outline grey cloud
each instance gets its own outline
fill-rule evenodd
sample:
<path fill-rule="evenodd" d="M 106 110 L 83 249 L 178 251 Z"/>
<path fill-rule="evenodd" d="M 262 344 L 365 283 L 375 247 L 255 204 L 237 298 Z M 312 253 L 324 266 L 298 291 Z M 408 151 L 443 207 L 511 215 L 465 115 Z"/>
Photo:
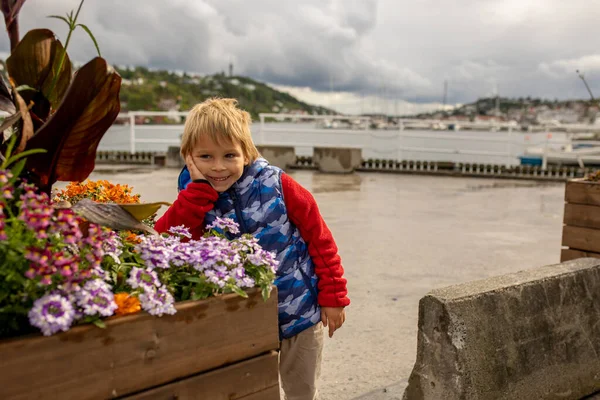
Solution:
<path fill-rule="evenodd" d="M 292 2 L 277 0 L 126 0 L 101 0 L 85 2 L 80 21 L 87 24 L 96 35 L 105 57 L 117 65 L 129 64 L 213 74 L 226 69 L 233 61 L 236 73 L 246 74 L 273 84 L 307 87 L 317 91 L 348 91 L 364 95 L 372 94 L 421 102 L 440 101 L 444 80 L 449 81 L 449 100 L 455 102 L 471 101 L 478 97 L 492 94 L 496 85 L 503 96 L 585 97 L 587 92 L 571 69 L 581 64 L 594 91 L 600 92 L 600 72 L 595 41 L 600 4 L 586 0 L 457 0 L 450 2 L 430 0 L 305 0 Z M 34 27 L 48 27 L 65 39 L 66 25 L 44 17 L 50 14 L 62 14 L 77 7 L 79 0 L 27 0 L 20 19 L 23 32 Z M 74 37 L 70 51 L 72 58 L 84 61 L 94 56 L 94 47 L 81 30 Z M 9 49 L 6 35 L 0 35 L 0 52 Z"/>

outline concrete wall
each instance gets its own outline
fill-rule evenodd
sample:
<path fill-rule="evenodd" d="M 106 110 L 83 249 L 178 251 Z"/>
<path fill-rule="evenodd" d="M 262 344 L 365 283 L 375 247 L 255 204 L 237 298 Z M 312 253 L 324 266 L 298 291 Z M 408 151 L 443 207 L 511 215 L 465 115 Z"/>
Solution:
<path fill-rule="evenodd" d="M 186 164 L 180 154 L 180 146 L 168 146 L 168 150 L 166 155 L 165 166 L 171 168 L 182 168 Z"/>
<path fill-rule="evenodd" d="M 419 311 L 417 359 L 404 396 L 408 400 L 431 399 L 439 400 L 480 399 L 484 400 L 503 399 L 517 400 L 546 399 L 580 399 L 600 390 L 600 259 L 585 258 L 432 291 L 420 301 Z"/>
<path fill-rule="evenodd" d="M 256 146 L 258 150 L 265 159 L 272 165 L 274 165 L 284 170 L 296 164 L 296 159 L 295 148 L 292 146 L 274 146 L 260 145 Z"/>
<path fill-rule="evenodd" d="M 313 161 L 317 165 L 320 172 L 331 173 L 348 173 L 352 172 L 357 168 L 361 166 L 362 160 L 362 150 L 358 148 L 326 147 L 314 147 Z"/>

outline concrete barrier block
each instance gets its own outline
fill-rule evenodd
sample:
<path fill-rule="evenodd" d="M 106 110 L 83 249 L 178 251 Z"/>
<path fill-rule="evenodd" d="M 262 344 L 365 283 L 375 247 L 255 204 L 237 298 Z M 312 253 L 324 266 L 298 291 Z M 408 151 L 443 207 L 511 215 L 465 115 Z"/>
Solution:
<path fill-rule="evenodd" d="M 559 264 L 543 267 L 432 291 L 420 301 L 419 312 L 417 358 L 404 395 L 404 400 L 436 399 L 452 400 L 537 399 L 580 399 L 600 390 L 600 259 L 583 258 Z"/>
<path fill-rule="evenodd" d="M 276 146 L 260 145 L 256 147 L 261 154 L 270 164 L 278 167 L 284 170 L 296 164 L 296 159 L 295 148 L 291 146 Z"/>
<path fill-rule="evenodd" d="M 166 155 L 165 166 L 171 168 L 181 168 L 186 164 L 180 154 L 180 146 L 169 146 Z"/>
<path fill-rule="evenodd" d="M 314 150 L 313 160 L 320 172 L 331 173 L 348 173 L 352 172 L 362 164 L 362 148 L 324 147 L 315 147 Z"/>

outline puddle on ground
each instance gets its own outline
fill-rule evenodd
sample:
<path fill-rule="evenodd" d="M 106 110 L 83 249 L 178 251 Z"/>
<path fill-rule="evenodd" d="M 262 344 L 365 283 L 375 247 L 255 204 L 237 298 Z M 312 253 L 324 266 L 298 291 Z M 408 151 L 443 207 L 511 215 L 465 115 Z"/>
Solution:
<path fill-rule="evenodd" d="M 538 181 L 530 182 L 522 182 L 508 181 L 504 182 L 500 181 L 501 182 L 493 182 L 488 184 L 484 184 L 468 185 L 459 191 L 474 192 L 478 191 L 498 189 L 517 188 L 536 188 L 555 187 L 564 183 L 550 182 L 542 182 Z"/>
<path fill-rule="evenodd" d="M 360 191 L 362 180 L 360 176 L 354 173 L 350 174 L 329 174 L 319 173 L 312 175 L 312 193 L 319 193 L 341 192 L 352 191 Z"/>

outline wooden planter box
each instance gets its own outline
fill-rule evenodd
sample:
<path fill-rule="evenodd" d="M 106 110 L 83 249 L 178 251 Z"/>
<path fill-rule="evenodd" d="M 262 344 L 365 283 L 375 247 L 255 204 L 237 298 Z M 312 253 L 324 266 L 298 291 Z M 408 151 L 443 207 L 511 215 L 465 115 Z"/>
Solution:
<path fill-rule="evenodd" d="M 279 400 L 277 349 L 279 345 L 277 314 L 277 293 L 274 289 L 269 300 L 264 302 L 258 290 L 250 290 L 248 300 L 235 295 L 225 295 L 201 301 L 178 303 L 176 315 L 156 317 L 143 313 L 122 317 L 112 317 L 106 321 L 107 329 L 87 325 L 76 327 L 67 332 L 48 337 L 36 335 L 0 341 L 0 400 L 57 399 L 144 399 Z"/>
<path fill-rule="evenodd" d="M 600 183 L 581 179 L 575 179 L 567 181 L 565 189 L 565 198 L 564 221 L 562 240 L 562 246 L 567 248 L 561 249 L 561 262 L 583 257 L 591 257 L 600 258 Z"/>

